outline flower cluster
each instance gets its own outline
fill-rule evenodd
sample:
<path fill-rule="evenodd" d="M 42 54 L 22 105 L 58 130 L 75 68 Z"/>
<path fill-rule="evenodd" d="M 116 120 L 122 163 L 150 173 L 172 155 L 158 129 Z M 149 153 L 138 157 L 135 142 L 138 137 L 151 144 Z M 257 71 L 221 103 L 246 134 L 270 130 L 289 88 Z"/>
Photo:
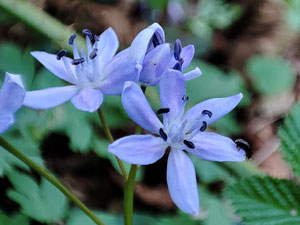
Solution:
<path fill-rule="evenodd" d="M 58 77 L 70 84 L 62 87 L 52 87 L 41 90 L 29 91 L 25 92 L 19 75 L 6 74 L 5 80 L 0 93 L 0 133 L 5 131 L 13 122 L 13 114 L 23 105 L 36 109 L 48 109 L 59 105 L 69 100 L 78 109 L 83 111 L 94 112 L 102 105 L 104 95 L 122 95 L 122 102 L 125 110 L 131 119 L 151 134 L 133 135 L 122 138 L 109 145 L 109 151 L 121 159 L 132 164 L 145 165 L 153 163 L 160 159 L 165 153 L 166 149 L 170 146 L 167 171 L 167 182 L 170 194 L 175 204 L 186 213 L 195 214 L 199 213 L 199 205 L 195 169 L 187 153 L 191 153 L 202 159 L 217 161 L 245 161 L 245 151 L 241 149 L 229 138 L 210 132 L 205 132 L 208 125 L 212 123 L 235 108 L 242 98 L 242 93 L 230 97 L 210 99 L 194 106 L 185 113 L 185 105 L 188 100 L 186 93 L 185 82 L 201 75 L 201 71 L 198 67 L 188 72 L 184 72 L 194 57 L 194 45 L 183 47 L 179 39 L 177 39 L 172 50 L 171 44 L 165 42 L 165 34 L 159 24 L 155 23 L 139 33 L 128 48 L 116 54 L 119 45 L 117 36 L 113 29 L 109 28 L 99 36 L 94 35 L 87 29 L 82 31 L 86 38 L 86 51 L 77 47 L 75 33 L 70 37 L 69 42 L 73 49 L 73 58 L 67 57 L 67 50 L 61 50 L 56 55 L 38 51 L 32 52 L 33 56 L 50 71 Z M 142 90 L 149 85 L 153 86 L 159 85 L 161 108 L 155 113 L 151 108 Z M 156 114 L 162 114 L 163 122 L 159 120 Z"/>

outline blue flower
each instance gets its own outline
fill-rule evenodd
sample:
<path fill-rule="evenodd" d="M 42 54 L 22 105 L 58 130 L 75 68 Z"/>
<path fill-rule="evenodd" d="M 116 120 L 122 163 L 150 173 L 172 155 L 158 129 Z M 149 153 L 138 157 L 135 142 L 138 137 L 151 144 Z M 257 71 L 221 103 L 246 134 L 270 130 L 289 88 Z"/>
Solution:
<path fill-rule="evenodd" d="M 171 52 L 171 48 L 169 43 L 165 43 L 165 36 L 164 32 L 162 28 L 159 24 L 155 23 L 143 30 L 136 36 L 128 50 L 129 57 L 134 58 L 137 63 L 140 70 L 139 82 L 145 86 L 149 85 L 154 86 L 158 84 L 161 78 L 166 70 L 172 68 L 178 69 L 184 71 L 188 66 L 192 60 L 194 55 L 194 45 L 189 45 L 182 48 L 180 40 L 176 40 L 173 53 Z M 193 79 L 203 74 L 197 66 L 195 69 L 191 71 L 184 74 L 186 80 Z"/>
<path fill-rule="evenodd" d="M 110 95 L 117 95 L 121 93 L 125 81 L 132 81 L 137 82 L 138 78 L 138 70 L 136 67 L 136 62 L 127 58 L 121 53 L 114 56 L 118 48 L 119 44 L 117 36 L 111 27 L 98 36 L 93 36 L 89 30 L 86 29 L 82 31 L 86 36 L 87 53 L 82 49 L 80 53 L 75 42 L 76 35 L 74 34 L 69 38 L 69 43 L 73 48 L 74 59 L 66 57 L 66 50 L 62 50 L 56 55 L 38 51 L 30 53 L 50 71 L 55 75 L 71 84 L 63 87 L 54 87 L 41 90 L 27 92 L 26 97 L 24 101 L 24 105 L 35 109 L 46 109 L 54 107 L 63 103 L 71 99 L 72 104 L 79 110 L 94 112 L 100 107 L 103 101 L 103 94 Z M 94 39 L 94 44 L 91 43 Z"/>
<path fill-rule="evenodd" d="M 25 92 L 21 79 L 19 75 L 15 75 L 8 73 L 6 73 L 4 82 L 2 87 L 0 91 L 0 134 L 7 130 L 14 122 L 13 114 L 22 106 L 25 95 L 26 92 Z"/>
<path fill-rule="evenodd" d="M 136 83 L 130 82 L 126 82 L 122 93 L 122 102 L 125 110 L 132 120 L 146 130 L 156 135 L 154 136 L 149 134 L 141 135 L 133 135 L 122 138 L 109 145 L 109 151 L 121 159 L 129 163 L 143 165 L 154 163 L 162 157 L 169 146 L 171 148 L 168 160 L 167 171 L 167 182 L 171 198 L 178 207 L 184 212 L 195 215 L 199 213 L 199 206 L 195 170 L 191 160 L 185 152 L 191 153 L 202 159 L 216 161 L 241 161 L 245 160 L 245 152 L 237 147 L 235 143 L 229 138 L 210 132 L 204 132 L 207 126 L 231 111 L 239 103 L 242 98 L 242 94 L 238 94 L 230 97 L 209 99 L 192 107 L 184 114 L 185 103 L 188 99 L 185 88 L 185 76 L 179 71 L 170 69 L 164 75 L 161 80 L 159 85 L 161 108 L 156 112 L 163 115 L 163 124 L 158 118 L 151 108 L 144 95 L 141 89 Z"/>

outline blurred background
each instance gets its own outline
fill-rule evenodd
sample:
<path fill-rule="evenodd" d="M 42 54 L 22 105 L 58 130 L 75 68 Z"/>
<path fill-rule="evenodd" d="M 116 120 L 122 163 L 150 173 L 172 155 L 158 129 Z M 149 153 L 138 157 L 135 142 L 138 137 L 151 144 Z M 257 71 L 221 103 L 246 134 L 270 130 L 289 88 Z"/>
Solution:
<path fill-rule="evenodd" d="M 222 225 L 243 224 L 230 203 L 223 194 L 224 187 L 238 179 L 252 175 L 266 173 L 272 176 L 282 178 L 290 178 L 294 175 L 279 153 L 280 143 L 277 133 L 284 117 L 300 96 L 300 81 L 298 75 L 300 71 L 300 1 L 296 0 L 125 0 L 35 0 L 27 1 L 13 0 L 16 8 L 10 8 L 0 1 L 0 84 L 3 80 L 5 71 L 22 74 L 28 90 L 40 89 L 53 86 L 61 86 L 65 84 L 44 68 L 30 55 L 30 51 L 39 50 L 55 53 L 62 48 L 66 48 L 68 35 L 75 31 L 79 33 L 86 27 L 96 34 L 101 34 L 107 27 L 112 27 L 118 35 L 121 49 L 128 47 L 137 33 L 154 22 L 159 22 L 164 29 L 167 41 L 173 44 L 178 37 L 184 45 L 193 44 L 196 50 L 191 68 L 198 66 L 203 72 L 202 76 L 186 83 L 189 100 L 189 107 L 208 98 L 229 96 L 241 92 L 245 96 L 238 108 L 212 125 L 209 130 L 228 136 L 233 139 L 242 138 L 249 142 L 254 152 L 253 158 L 244 163 L 219 163 L 204 161 L 192 156 L 197 174 L 201 211 L 200 216 L 192 217 L 179 211 L 170 199 L 166 183 L 166 169 L 167 155 L 153 165 L 145 166 L 139 168 L 135 193 L 135 224 L 187 224 Z M 22 108 L 16 115 L 17 122 L 4 136 L 33 160 L 46 167 L 56 175 L 67 187 L 98 214 L 108 224 L 122 224 L 122 202 L 124 185 L 114 157 L 107 153 L 107 141 L 96 113 L 92 114 L 76 110 L 69 102 L 63 105 L 48 111 L 38 111 Z M 63 225 L 89 225 L 93 223 L 71 204 L 53 187 L 0 147 L 0 225 L 37 225 L 44 224 Z M 115 139 L 134 133 L 135 125 L 127 116 L 122 107 L 119 96 L 105 96 L 103 109 Z M 156 88 L 149 88 L 146 92 L 155 110 L 159 108 L 158 92 Z"/>

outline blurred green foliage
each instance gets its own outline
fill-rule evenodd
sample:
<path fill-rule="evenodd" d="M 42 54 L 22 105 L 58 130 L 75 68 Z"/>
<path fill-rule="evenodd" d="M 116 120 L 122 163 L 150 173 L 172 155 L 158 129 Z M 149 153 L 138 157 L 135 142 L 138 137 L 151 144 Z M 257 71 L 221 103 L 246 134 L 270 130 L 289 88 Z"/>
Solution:
<path fill-rule="evenodd" d="M 261 55 L 257 55 L 252 57 L 248 62 L 246 68 L 247 71 L 253 81 L 253 85 L 256 90 L 263 94 L 268 95 L 274 95 L 279 94 L 286 91 L 290 91 L 293 87 L 296 79 L 296 74 L 294 70 L 290 64 L 282 58 L 278 57 L 265 56 Z"/>
<path fill-rule="evenodd" d="M 10 181 L 15 189 L 8 190 L 7 194 L 9 198 L 19 203 L 21 207 L 21 212 L 28 216 L 33 218 L 38 221 L 43 222 L 49 223 L 58 222 L 62 217 L 65 213 L 67 208 L 67 200 L 63 193 L 46 180 L 42 179 L 40 186 L 29 176 L 22 173 L 14 172 L 12 171 L 7 174 Z"/>

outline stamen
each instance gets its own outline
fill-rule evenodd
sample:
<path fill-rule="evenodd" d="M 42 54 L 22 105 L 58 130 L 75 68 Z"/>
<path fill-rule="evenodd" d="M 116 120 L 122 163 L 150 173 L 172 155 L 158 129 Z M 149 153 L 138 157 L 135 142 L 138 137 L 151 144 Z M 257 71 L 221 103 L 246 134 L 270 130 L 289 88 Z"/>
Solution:
<path fill-rule="evenodd" d="M 154 46 L 155 47 L 159 45 L 164 43 L 164 42 L 160 34 L 156 32 L 157 33 L 154 33 L 152 40 L 152 42 Z"/>
<path fill-rule="evenodd" d="M 178 60 L 181 64 L 182 66 L 184 62 L 184 59 L 183 58 L 179 58 L 179 60 Z"/>
<path fill-rule="evenodd" d="M 171 110 L 168 108 L 161 108 L 157 110 L 157 114 L 162 114 L 167 113 Z"/>
<path fill-rule="evenodd" d="M 193 142 L 186 140 L 184 140 L 183 143 L 189 148 L 194 149 L 195 148 L 195 144 L 194 146 Z"/>
<path fill-rule="evenodd" d="M 207 122 L 205 120 L 204 122 L 203 120 L 202 125 L 200 129 L 201 132 L 204 132 L 206 130 L 207 126 Z"/>
<path fill-rule="evenodd" d="M 94 39 L 95 41 L 99 41 L 99 36 L 95 35 L 94 34 Z"/>
<path fill-rule="evenodd" d="M 90 53 L 89 57 L 90 59 L 94 59 L 97 55 L 97 53 L 98 49 L 96 48 L 95 47 L 91 53 Z"/>
<path fill-rule="evenodd" d="M 93 35 L 91 31 L 87 29 L 83 29 L 82 32 L 84 35 L 88 36 L 91 41 L 93 40 Z"/>
<path fill-rule="evenodd" d="M 72 62 L 73 65 L 77 65 L 83 63 L 85 61 L 84 58 L 80 58 L 78 59 L 74 59 Z"/>
<path fill-rule="evenodd" d="M 186 102 L 187 101 L 189 100 L 189 96 L 184 95 L 182 98 L 182 100 Z"/>
<path fill-rule="evenodd" d="M 168 137 L 166 133 L 164 132 L 162 128 L 160 128 L 159 131 L 159 133 L 161 137 L 164 141 L 167 141 Z"/>
<path fill-rule="evenodd" d="M 179 60 L 180 59 L 180 55 L 182 50 L 182 45 L 180 40 L 178 38 L 175 42 L 174 51 L 174 56 L 176 60 Z"/>
<path fill-rule="evenodd" d="M 202 113 L 203 116 L 208 115 L 210 119 L 212 117 L 213 113 L 211 111 L 207 110 L 203 110 Z"/>
<path fill-rule="evenodd" d="M 185 95 L 184 96 L 183 95 L 181 99 L 183 99 L 181 100 L 187 102 L 189 100 L 189 96 Z"/>
<path fill-rule="evenodd" d="M 57 58 L 56 56 L 57 60 L 61 60 L 62 57 L 66 55 L 67 51 L 68 50 L 63 49 L 61 50 L 57 53 Z"/>
<path fill-rule="evenodd" d="M 76 37 L 76 34 L 74 33 L 70 36 L 69 40 L 69 44 L 72 45 L 73 45 L 74 41 Z"/>
<path fill-rule="evenodd" d="M 181 71 L 182 67 L 182 64 L 180 62 L 176 62 L 176 63 L 173 68 L 175 70 Z"/>

